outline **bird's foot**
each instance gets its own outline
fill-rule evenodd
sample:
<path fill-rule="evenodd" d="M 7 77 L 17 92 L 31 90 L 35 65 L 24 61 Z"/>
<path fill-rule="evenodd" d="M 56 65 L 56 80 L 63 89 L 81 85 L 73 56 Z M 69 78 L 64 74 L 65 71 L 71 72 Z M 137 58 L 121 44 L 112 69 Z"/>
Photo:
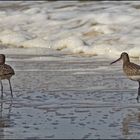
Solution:
<path fill-rule="evenodd" d="M 139 103 L 139 96 L 136 97 L 137 103 Z"/>
<path fill-rule="evenodd" d="M 13 95 L 11 95 L 11 99 L 13 99 Z"/>
<path fill-rule="evenodd" d="M 1 99 L 3 99 L 3 95 L 1 95 Z"/>

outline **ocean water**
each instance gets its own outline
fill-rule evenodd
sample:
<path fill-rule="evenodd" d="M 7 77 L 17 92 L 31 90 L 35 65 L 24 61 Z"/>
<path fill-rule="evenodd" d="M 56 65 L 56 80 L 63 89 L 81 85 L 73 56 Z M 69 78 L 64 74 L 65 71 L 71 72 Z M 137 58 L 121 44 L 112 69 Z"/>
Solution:
<path fill-rule="evenodd" d="M 41 1 L 31 1 L 26 2 L 18 1 L 10 1 L 5 2 L 1 1 L 0 4 L 0 44 L 8 46 L 6 52 L 13 53 L 12 47 L 16 52 L 16 48 L 28 48 L 30 54 L 44 54 L 48 52 L 48 48 L 71 53 L 78 54 L 83 54 L 92 56 L 97 55 L 102 56 L 113 57 L 119 56 L 121 52 L 125 51 L 129 53 L 131 57 L 140 57 L 139 39 L 140 40 L 140 1 L 90 1 L 86 2 L 72 1 L 57 1 L 53 2 Z"/>
<path fill-rule="evenodd" d="M 51 2 L 43 1 L 0 1 L 0 53 L 6 54 L 6 63 L 11 65 L 15 69 L 15 74 L 11 80 L 13 89 L 14 99 L 10 98 L 9 86 L 6 80 L 3 81 L 4 87 L 4 99 L 0 101 L 0 138 L 3 139 L 37 139 L 41 138 L 50 139 L 125 139 L 140 139 L 140 104 L 136 100 L 138 84 L 135 82 L 127 79 L 122 70 L 121 62 L 113 65 L 108 64 L 118 57 L 122 51 L 128 52 L 131 58 L 134 63 L 139 63 L 140 49 L 139 49 L 140 1 L 89 1 L 85 2 L 73 1 L 55 1 Z"/>

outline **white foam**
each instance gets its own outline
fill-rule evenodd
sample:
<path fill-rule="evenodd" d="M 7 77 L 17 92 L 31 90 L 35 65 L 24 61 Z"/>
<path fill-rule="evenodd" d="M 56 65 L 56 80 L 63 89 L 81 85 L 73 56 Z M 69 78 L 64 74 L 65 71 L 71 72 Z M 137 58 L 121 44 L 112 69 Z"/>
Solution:
<path fill-rule="evenodd" d="M 19 46 L 19 43 L 23 42 L 31 38 L 29 37 L 31 36 L 29 36 L 25 34 L 23 34 L 19 32 L 15 32 L 11 30 L 5 30 L 2 32 L 0 32 L 0 41 L 4 43 L 2 44 L 10 44 L 15 46 Z"/>
<path fill-rule="evenodd" d="M 138 57 L 140 56 L 139 49 L 140 41 L 140 15 L 139 8 L 134 7 L 139 3 L 135 2 L 121 2 L 123 1 L 115 2 L 79 2 L 75 1 L 65 2 L 57 1 L 52 3 L 50 2 L 23 2 L 25 1 L 18 2 L 15 1 L 11 2 L 0 2 L 2 8 L 0 10 L 0 38 L 1 44 L 7 44 L 11 47 L 15 47 L 36 48 L 50 48 L 58 50 L 66 50 L 73 53 L 81 53 L 95 55 L 102 55 L 112 57 L 115 55 L 118 55 L 123 51 L 129 52 L 131 56 Z M 16 4 L 16 8 L 12 6 Z"/>
<path fill-rule="evenodd" d="M 129 56 L 140 57 L 140 48 L 138 46 L 133 48 L 132 46 L 132 50 L 131 48 L 128 53 L 131 55 Z"/>
<path fill-rule="evenodd" d="M 33 48 L 31 47 L 44 48 L 50 48 L 51 43 L 50 45 L 49 42 L 46 41 L 40 38 L 35 38 L 35 39 L 24 41 L 26 42 L 24 42 L 20 44 L 24 47 L 28 47 L 26 48 L 30 47 Z"/>
<path fill-rule="evenodd" d="M 76 37 L 73 37 L 71 36 L 69 37 L 57 40 L 58 41 L 54 42 L 53 47 L 56 49 L 60 50 L 65 49 L 69 49 L 71 52 L 76 53 L 81 53 L 87 51 L 89 50 L 87 49 L 91 49 L 86 45 L 85 45 L 83 41 Z"/>

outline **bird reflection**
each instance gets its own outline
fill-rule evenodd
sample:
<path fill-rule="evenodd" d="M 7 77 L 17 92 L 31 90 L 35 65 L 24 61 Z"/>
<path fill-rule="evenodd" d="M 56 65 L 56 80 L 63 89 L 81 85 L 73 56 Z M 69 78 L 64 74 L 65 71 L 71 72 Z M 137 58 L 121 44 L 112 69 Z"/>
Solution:
<path fill-rule="evenodd" d="M 9 103 L 7 103 L 3 101 L 0 102 L 0 139 L 4 138 L 4 128 L 6 127 L 10 127 L 11 123 L 10 117 L 12 106 L 12 101 L 11 99 Z"/>
<path fill-rule="evenodd" d="M 140 132 L 138 131 L 134 131 L 137 129 L 139 130 L 140 128 L 140 111 L 139 113 L 131 114 L 129 114 L 124 118 L 122 123 L 123 127 L 122 132 L 123 130 L 123 136 L 124 134 L 125 138 L 128 138 L 130 136 L 136 135 L 136 133 Z M 135 130 L 134 129 L 135 127 Z"/>

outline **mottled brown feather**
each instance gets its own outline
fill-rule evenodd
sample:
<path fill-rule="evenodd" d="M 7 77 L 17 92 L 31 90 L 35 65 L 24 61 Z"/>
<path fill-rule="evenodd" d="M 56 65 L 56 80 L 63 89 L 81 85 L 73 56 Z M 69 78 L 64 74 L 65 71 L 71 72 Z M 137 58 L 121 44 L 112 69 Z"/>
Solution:
<path fill-rule="evenodd" d="M 124 63 L 123 66 L 123 70 L 127 76 L 140 75 L 140 66 L 131 62 L 127 62 L 129 63 Z"/>
<path fill-rule="evenodd" d="M 2 65 L 0 65 L 0 78 L 3 79 L 7 79 L 11 78 L 11 76 L 15 74 L 14 70 L 13 69 L 10 65 L 4 64 Z"/>

